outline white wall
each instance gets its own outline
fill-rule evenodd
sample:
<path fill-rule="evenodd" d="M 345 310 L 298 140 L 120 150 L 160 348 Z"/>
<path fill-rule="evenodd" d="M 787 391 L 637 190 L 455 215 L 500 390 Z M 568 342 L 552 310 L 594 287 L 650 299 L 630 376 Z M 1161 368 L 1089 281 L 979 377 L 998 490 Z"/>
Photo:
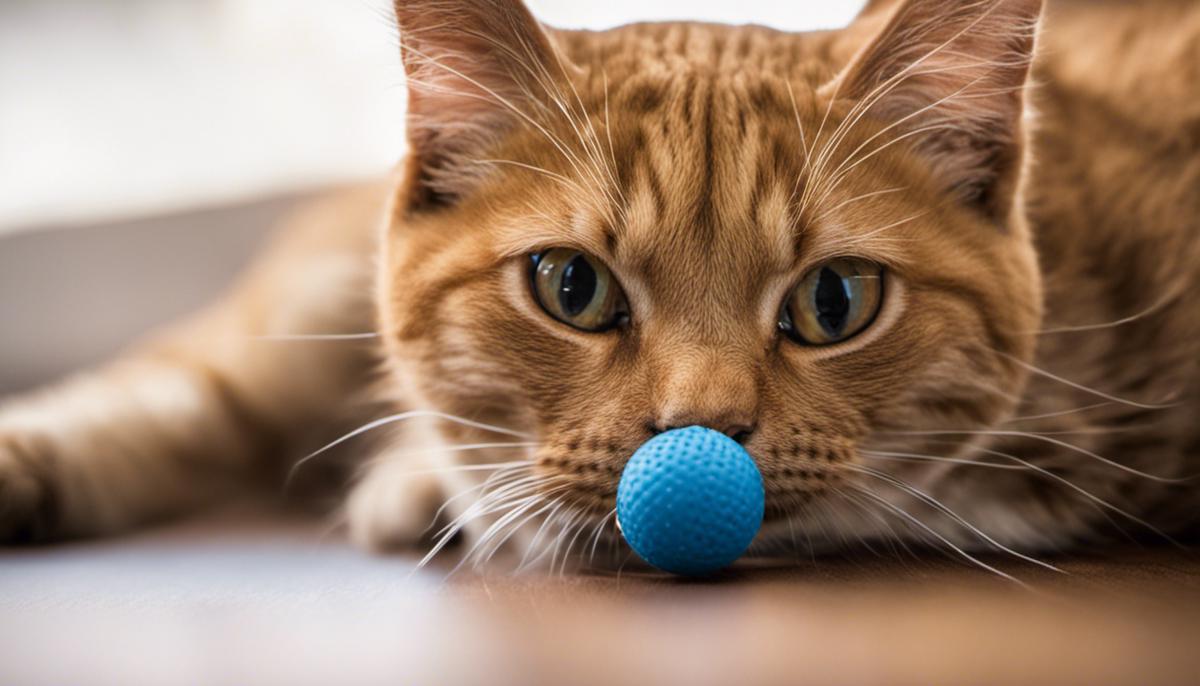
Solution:
<path fill-rule="evenodd" d="M 221 202 L 375 174 L 389 168 L 402 151 L 403 76 L 389 15 L 390 0 L 0 0 L 0 231 L 56 222 L 82 222 Z M 794 30 L 842 25 L 854 14 L 862 0 L 527 0 L 539 17 L 556 26 L 601 28 L 631 21 L 685 18 L 760 23 Z"/>

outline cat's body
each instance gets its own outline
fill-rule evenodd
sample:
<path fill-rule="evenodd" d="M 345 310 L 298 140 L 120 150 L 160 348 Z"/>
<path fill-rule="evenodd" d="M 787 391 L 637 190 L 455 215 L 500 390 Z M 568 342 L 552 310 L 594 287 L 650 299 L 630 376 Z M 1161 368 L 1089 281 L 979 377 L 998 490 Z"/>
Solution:
<path fill-rule="evenodd" d="M 979 548 L 1053 549 L 1125 531 L 1180 530 L 1194 523 L 1200 497 L 1187 477 L 1200 472 L 1200 318 L 1189 297 L 1200 288 L 1200 12 L 1189 2 L 1052 2 L 1033 76 L 1030 158 L 1022 160 L 1021 85 L 1038 1 L 874 3 L 847 31 L 796 36 L 759 28 L 672 24 L 553 34 L 559 58 L 540 60 L 547 50 L 513 2 L 441 3 L 461 23 L 511 26 L 489 42 L 469 31 L 438 58 L 438 25 L 421 26 L 424 2 L 398 3 L 402 31 L 415 38 L 405 57 L 415 84 L 460 79 L 415 92 L 413 150 L 400 182 L 343 192 L 300 215 L 258 267 L 222 303 L 103 370 L 10 402 L 0 413 L 0 540 L 24 540 L 112 532 L 204 501 L 257 471 L 276 487 L 291 461 L 342 431 L 395 411 L 434 410 L 511 429 L 509 435 L 423 417 L 423 426 L 372 450 L 344 510 L 355 539 L 378 549 L 414 544 L 444 500 L 477 485 L 489 472 L 428 470 L 475 462 L 537 461 L 502 474 L 490 500 L 459 497 L 447 511 L 493 542 L 507 531 L 486 528 L 505 508 L 585 537 L 605 526 L 620 464 L 647 435 L 666 426 L 701 423 L 738 435 L 761 466 L 769 490 L 764 549 L 801 531 L 808 546 L 893 536 Z M 952 64 L 903 98 L 881 95 L 890 117 L 848 128 L 841 153 L 873 149 L 945 102 L 960 106 L 946 136 L 914 151 L 898 144 L 839 186 L 786 194 L 793 177 L 817 178 L 818 147 L 854 116 L 854 84 L 887 84 L 902 41 L 872 40 L 888 24 L 910 42 L 978 49 L 989 72 L 949 87 L 938 78 L 979 64 Z M 787 347 L 770 324 L 778 302 L 802 271 L 770 256 L 795 242 L 804 264 L 845 254 L 877 259 L 895 273 L 876 321 L 856 338 L 831 348 Z M 495 266 L 561 243 L 605 257 L 629 297 L 628 327 L 589 335 L 549 321 L 526 292 L 526 266 Z M 530 83 L 506 91 L 504 70 L 472 72 L 459 52 L 493 55 L 500 45 L 534 76 L 532 91 L 565 77 L 556 126 L 511 104 L 532 95 Z M 375 339 L 283 341 L 270 336 L 379 332 Z M 921 23 L 934 6 L 946 8 L 948 35 Z M 817 208 L 791 214 L 796 194 Z M 322 453 L 298 470 L 321 469 Z M 509 447 L 431 447 L 508 443 Z"/>

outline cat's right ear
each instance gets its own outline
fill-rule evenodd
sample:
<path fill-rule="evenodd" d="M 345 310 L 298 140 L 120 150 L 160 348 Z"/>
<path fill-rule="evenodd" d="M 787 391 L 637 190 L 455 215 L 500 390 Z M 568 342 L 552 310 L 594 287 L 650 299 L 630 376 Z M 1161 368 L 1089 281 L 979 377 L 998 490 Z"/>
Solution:
<path fill-rule="evenodd" d="M 407 210 L 414 211 L 448 205 L 469 191 L 484 169 L 479 156 L 505 132 L 527 121 L 538 93 L 545 94 L 548 85 L 567 76 L 568 63 L 556 50 L 549 35 L 519 0 L 396 0 L 395 7 L 408 90 L 406 127 L 409 145 L 407 164 Z"/>

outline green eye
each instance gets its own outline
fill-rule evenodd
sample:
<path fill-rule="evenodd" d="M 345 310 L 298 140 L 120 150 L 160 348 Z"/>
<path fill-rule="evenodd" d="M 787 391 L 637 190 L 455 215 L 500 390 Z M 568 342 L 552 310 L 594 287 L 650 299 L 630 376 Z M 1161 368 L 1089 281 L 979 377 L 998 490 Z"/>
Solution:
<path fill-rule="evenodd" d="M 806 345 L 828 345 L 847 340 L 867 328 L 874 320 L 881 306 L 883 298 L 884 272 L 882 267 L 869 261 L 852 258 L 839 258 L 811 270 L 787 298 L 781 311 L 779 323 L 780 329 L 796 342 Z"/>
<path fill-rule="evenodd" d="M 620 323 L 628 312 L 625 297 L 610 270 L 596 258 L 574 249 L 555 248 L 532 256 L 532 288 L 535 298 L 544 310 L 554 318 L 578 329 L 593 332 L 606 330 Z"/>

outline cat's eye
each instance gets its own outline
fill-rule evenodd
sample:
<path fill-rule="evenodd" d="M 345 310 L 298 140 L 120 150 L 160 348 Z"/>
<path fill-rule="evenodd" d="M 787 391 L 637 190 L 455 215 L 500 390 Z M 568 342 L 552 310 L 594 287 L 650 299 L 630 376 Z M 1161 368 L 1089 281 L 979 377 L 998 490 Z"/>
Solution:
<path fill-rule="evenodd" d="M 779 328 L 796 342 L 806 345 L 828 345 L 847 340 L 867 328 L 876 317 L 883 301 L 884 271 L 881 266 L 870 261 L 853 258 L 839 258 L 824 264 L 810 271 L 786 299 L 780 313 Z"/>
<path fill-rule="evenodd" d="M 595 257 L 574 249 L 556 248 L 532 255 L 532 288 L 534 296 L 543 309 L 554 318 L 578 329 L 594 332 L 609 329 L 624 320 L 628 311 L 625 296 L 611 271 Z"/>

